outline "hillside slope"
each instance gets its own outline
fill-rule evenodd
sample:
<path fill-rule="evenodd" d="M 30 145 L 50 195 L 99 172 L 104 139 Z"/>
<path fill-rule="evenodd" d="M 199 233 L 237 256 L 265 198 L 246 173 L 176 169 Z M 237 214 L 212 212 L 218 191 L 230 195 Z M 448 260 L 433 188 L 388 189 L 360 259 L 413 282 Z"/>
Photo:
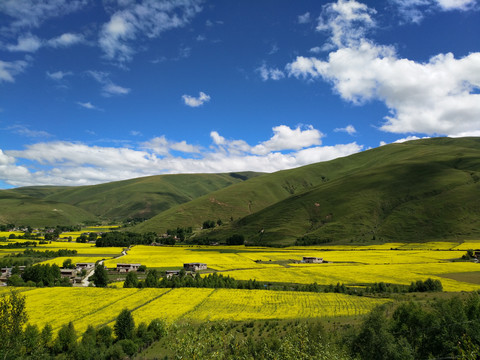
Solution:
<path fill-rule="evenodd" d="M 242 182 L 252 177 L 260 175 L 260 173 L 248 172 L 240 173 L 218 174 L 196 174 L 164 175 L 152 176 L 89 186 L 69 187 L 50 187 L 46 186 L 28 187 L 9 190 L 9 192 L 18 196 L 24 196 L 35 199 L 34 203 L 50 202 L 67 204 L 88 213 L 93 217 L 110 221 L 119 221 L 130 218 L 149 218 L 167 209 L 218 189 Z M 1 196 L 6 191 L 0 191 Z M 3 200 L 0 199 L 0 207 Z M 28 201 L 24 205 L 28 207 Z"/>
<path fill-rule="evenodd" d="M 2 190 L 0 193 L 0 224 L 12 223 L 18 225 L 29 225 L 33 227 L 37 227 L 61 225 L 74 225 L 82 223 L 94 222 L 98 219 L 93 215 L 82 209 L 68 204 L 52 201 L 48 201 L 21 194 L 11 190 Z"/>
<path fill-rule="evenodd" d="M 480 138 L 451 139 L 447 138 L 436 138 L 389 145 L 331 161 L 266 175 L 209 194 L 164 212 L 137 227 L 141 231 L 163 231 L 167 228 L 190 225 L 198 228 L 204 220 L 221 218 L 227 224 L 201 235 L 213 238 L 224 239 L 234 233 L 243 233 L 249 241 L 261 244 L 293 244 L 297 238 L 306 237 L 316 242 L 419 241 L 430 239 L 465 237 L 480 237 Z"/>

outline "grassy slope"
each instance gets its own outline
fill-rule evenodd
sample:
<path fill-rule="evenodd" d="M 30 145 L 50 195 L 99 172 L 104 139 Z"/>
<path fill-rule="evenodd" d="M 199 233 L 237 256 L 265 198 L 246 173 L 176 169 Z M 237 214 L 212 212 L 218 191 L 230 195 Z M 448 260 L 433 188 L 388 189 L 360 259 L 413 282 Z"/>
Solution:
<path fill-rule="evenodd" d="M 66 225 L 72 225 L 88 221 L 95 221 L 96 217 L 84 210 L 71 205 L 52 201 L 47 201 L 18 193 L 12 190 L 4 190 L 0 192 L 0 223 L 13 223 L 19 225 L 43 226 Z"/>
<path fill-rule="evenodd" d="M 199 196 L 258 175 L 258 173 L 246 172 L 231 174 L 194 174 L 153 176 L 90 186 L 70 187 L 26 187 L 12 190 L 13 192 L 37 198 L 42 200 L 66 203 L 87 211 L 96 216 L 111 220 L 121 220 L 126 218 L 139 217 L 148 218 L 178 204 L 190 201 Z"/>
<path fill-rule="evenodd" d="M 139 226 L 138 230 L 161 230 L 179 225 L 201 225 L 203 220 L 220 218 L 225 221 L 231 216 L 238 220 L 216 230 L 210 236 L 224 238 L 234 233 L 243 233 L 250 239 L 266 244 L 291 244 L 296 238 L 306 235 L 318 239 L 338 242 L 351 241 L 370 241 L 375 237 L 376 241 L 417 241 L 432 239 L 480 236 L 480 220 L 477 215 L 480 211 L 480 138 L 453 139 L 441 138 L 389 145 L 332 161 L 262 176 L 215 192 L 164 212 Z M 329 178 L 326 182 L 321 177 Z"/>

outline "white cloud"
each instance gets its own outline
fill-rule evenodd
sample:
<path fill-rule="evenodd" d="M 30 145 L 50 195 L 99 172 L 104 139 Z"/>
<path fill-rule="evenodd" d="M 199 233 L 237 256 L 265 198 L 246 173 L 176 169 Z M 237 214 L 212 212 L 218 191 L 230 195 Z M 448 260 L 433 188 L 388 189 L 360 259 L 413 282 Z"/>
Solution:
<path fill-rule="evenodd" d="M 272 128 L 274 134 L 272 138 L 252 148 L 251 151 L 254 154 L 263 155 L 273 151 L 294 150 L 298 150 L 312 146 L 321 144 L 321 139 L 324 135 L 319 131 L 310 126 L 303 130 L 299 127 L 292 129 L 290 127 L 283 125 Z"/>
<path fill-rule="evenodd" d="M 426 13 L 436 11 L 434 10 L 447 11 L 465 11 L 473 9 L 477 3 L 477 0 L 391 0 L 398 8 L 398 12 L 407 22 L 420 23 L 423 19 Z"/>
<path fill-rule="evenodd" d="M 319 54 L 322 50 L 321 48 L 317 46 L 318 47 L 313 47 L 308 51 L 312 53 Z"/>
<path fill-rule="evenodd" d="M 105 72 L 95 71 L 87 71 L 86 73 L 98 82 L 103 85 L 102 90 L 102 96 L 108 97 L 118 95 L 125 95 L 130 93 L 131 89 L 117 85 L 112 82 L 109 77 L 109 73 Z"/>
<path fill-rule="evenodd" d="M 185 104 L 186 105 L 190 107 L 198 107 L 202 105 L 206 102 L 210 101 L 211 97 L 203 92 L 200 92 L 198 97 L 193 97 L 189 95 L 182 95 L 182 98 Z"/>
<path fill-rule="evenodd" d="M 109 84 L 105 84 L 103 88 L 103 92 L 105 96 L 118 95 L 125 95 L 129 93 L 130 93 L 131 89 L 120 86 L 112 83 L 107 83 Z"/>
<path fill-rule="evenodd" d="M 329 160 L 361 151 L 363 147 L 354 143 L 331 146 L 320 146 L 321 132 L 311 127 L 291 129 L 283 125 L 272 128 L 275 135 L 253 147 L 243 140 L 227 140 L 216 131 L 211 131 L 212 147 L 205 149 L 189 144 L 185 141 L 176 142 L 168 140 L 163 136 L 154 138 L 141 144 L 139 149 L 91 146 L 85 144 L 60 141 L 46 142 L 29 145 L 23 150 L 0 151 L 0 178 L 13 186 L 40 185 L 77 185 L 92 184 L 157 174 L 174 173 L 219 173 L 245 170 L 268 172 L 297 167 L 315 162 Z M 29 167 L 15 164 L 26 159 Z M 184 156 L 172 156 L 172 151 L 182 152 Z"/>
<path fill-rule="evenodd" d="M 7 50 L 11 51 L 12 52 L 36 52 L 43 45 L 42 40 L 41 40 L 37 37 L 31 34 L 25 34 L 27 35 L 20 36 L 17 41 L 17 45 L 8 45 L 6 46 Z"/>
<path fill-rule="evenodd" d="M 69 13 L 74 12 L 80 9 L 88 3 L 88 0 L 44 0 L 40 1 L 22 0 L 2 0 L 0 3 L 0 12 L 6 14 L 15 20 L 2 28 L 2 30 L 11 32 L 23 28 L 34 28 L 38 27 L 46 20 L 50 18 L 62 16 Z"/>
<path fill-rule="evenodd" d="M 399 57 L 393 47 L 377 45 L 365 38 L 356 38 L 352 41 L 336 41 L 345 37 L 343 32 L 350 32 L 350 24 L 346 23 L 346 28 L 338 27 L 332 34 L 332 43 L 338 44 L 338 49 L 329 53 L 328 59 L 324 60 L 313 57 L 300 57 L 286 66 L 289 76 L 308 79 L 322 79 L 331 83 L 336 91 L 344 100 L 357 104 L 362 104 L 371 100 L 382 100 L 390 111 L 380 129 L 396 133 L 416 133 L 452 135 L 480 130 L 480 96 L 477 92 L 480 87 L 480 53 L 473 53 L 457 60 L 451 53 L 435 55 L 428 62 L 422 63 Z M 334 20 L 340 15 L 329 14 Z M 363 13 L 370 13 L 366 8 Z M 340 0 L 338 4 L 345 4 Z"/>
<path fill-rule="evenodd" d="M 263 81 L 272 80 L 279 80 L 284 79 L 285 75 L 283 71 L 277 68 L 268 68 L 265 63 L 263 65 L 256 69 Z"/>
<path fill-rule="evenodd" d="M 356 132 L 356 130 L 353 125 L 349 125 L 344 128 L 336 128 L 335 127 L 334 132 L 345 132 L 349 134 L 350 135 L 354 135 Z"/>
<path fill-rule="evenodd" d="M 187 153 L 199 153 L 201 149 L 197 146 L 191 145 L 186 143 L 186 141 L 174 142 L 167 140 L 165 136 L 160 136 L 162 137 L 157 137 L 143 143 L 142 146 L 146 149 L 152 150 L 155 153 L 162 156 L 169 155 L 171 150 Z"/>
<path fill-rule="evenodd" d="M 376 12 L 375 10 L 370 8 L 366 5 L 353 0 L 339 0 L 335 3 L 331 3 L 324 6 L 316 31 L 326 31 L 331 34 L 330 41 L 332 46 L 340 47 L 354 44 L 364 37 L 368 30 L 376 26 L 375 22 L 372 17 Z"/>
<path fill-rule="evenodd" d="M 77 102 L 78 105 L 86 109 L 93 110 L 101 110 L 101 109 L 89 102 Z"/>
<path fill-rule="evenodd" d="M 467 10 L 471 9 L 475 4 L 476 6 L 476 0 L 436 0 L 436 2 L 440 8 L 446 11 L 453 10 Z"/>
<path fill-rule="evenodd" d="M 311 20 L 310 14 L 311 13 L 307 12 L 303 14 L 298 16 L 298 23 L 301 24 L 305 24 L 310 22 Z"/>
<path fill-rule="evenodd" d="M 84 36 L 80 34 L 66 33 L 65 33 L 61 35 L 48 41 L 48 45 L 55 48 L 60 47 L 66 47 L 74 45 L 80 43 L 84 42 L 85 40 Z"/>
<path fill-rule="evenodd" d="M 23 125 L 12 125 L 6 129 L 18 135 L 28 137 L 34 138 L 39 137 L 47 137 L 47 138 L 52 136 L 51 134 L 45 131 L 41 130 L 32 130 L 28 127 Z"/>
<path fill-rule="evenodd" d="M 70 76 L 74 74 L 73 73 L 69 71 L 68 72 L 58 71 L 51 73 L 47 71 L 46 76 L 47 74 L 47 77 L 53 80 L 59 81 L 66 77 L 66 76 Z"/>
<path fill-rule="evenodd" d="M 104 24 L 100 34 L 99 43 L 107 59 L 114 60 L 123 63 L 131 60 L 135 52 L 133 45 L 140 38 L 156 38 L 163 32 L 176 28 L 186 26 L 195 15 L 201 10 L 200 1 L 196 0 L 143 0 L 141 3 L 131 2 L 124 3 L 124 8 L 115 12 L 111 17 L 108 23 Z"/>
<path fill-rule="evenodd" d="M 15 81 L 14 76 L 24 71 L 28 65 L 27 61 L 19 60 L 11 62 L 5 62 L 1 60 L 0 61 L 0 82 L 4 81 L 9 82 L 13 82 Z"/>

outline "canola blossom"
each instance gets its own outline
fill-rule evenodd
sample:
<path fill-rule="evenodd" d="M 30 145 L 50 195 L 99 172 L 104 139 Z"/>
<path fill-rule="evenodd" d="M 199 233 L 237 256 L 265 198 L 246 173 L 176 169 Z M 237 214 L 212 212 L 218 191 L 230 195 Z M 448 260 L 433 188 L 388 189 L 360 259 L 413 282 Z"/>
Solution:
<path fill-rule="evenodd" d="M 211 320 L 284 319 L 309 318 L 323 318 L 362 315 L 367 313 L 376 306 L 391 300 L 377 299 L 340 294 L 308 293 L 283 291 L 220 289 L 187 288 L 169 289 L 129 289 L 95 288 L 24 288 L 22 293 L 26 298 L 26 306 L 29 317 L 29 323 L 42 327 L 48 322 L 56 332 L 62 325 L 72 321 L 77 331 L 81 333 L 90 325 L 99 326 L 113 323 L 122 309 L 130 309 L 136 322 L 149 322 L 157 317 L 168 322 L 184 319 L 200 321 Z"/>

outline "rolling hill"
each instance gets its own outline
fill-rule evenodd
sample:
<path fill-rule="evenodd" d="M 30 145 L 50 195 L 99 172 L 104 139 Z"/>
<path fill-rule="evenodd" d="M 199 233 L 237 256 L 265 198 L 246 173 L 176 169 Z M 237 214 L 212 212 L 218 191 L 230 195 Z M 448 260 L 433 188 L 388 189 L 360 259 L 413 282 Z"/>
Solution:
<path fill-rule="evenodd" d="M 69 187 L 52 187 L 46 186 L 26 187 L 0 191 L 0 209 L 5 209 L 2 213 L 3 222 L 11 221 L 17 223 L 21 220 L 25 224 L 29 224 L 33 226 L 59 224 L 64 225 L 77 224 L 86 221 L 120 221 L 131 218 L 149 218 L 165 210 L 221 188 L 247 180 L 261 174 L 252 172 L 223 174 L 201 174 L 159 175 L 89 186 Z M 68 215 L 56 217 L 45 210 L 45 220 L 44 224 L 38 209 L 48 209 L 52 208 L 63 209 L 63 213 Z M 18 219 L 16 209 L 19 203 L 23 203 L 22 216 Z M 13 199 L 18 199 L 13 203 Z"/>
<path fill-rule="evenodd" d="M 451 139 L 446 137 L 388 145 L 339 159 L 266 175 L 213 192 L 189 202 L 172 208 L 137 226 L 137 231 L 160 231 L 178 226 L 200 226 L 204 220 L 220 218 L 226 224 L 213 230 L 203 231 L 198 235 L 221 240 L 235 233 L 244 235 L 252 243 L 263 245 L 288 245 L 303 237 L 312 243 L 343 242 L 415 241 L 480 237 L 480 138 Z"/>
<path fill-rule="evenodd" d="M 154 231 L 160 233 L 172 228 L 193 226 L 196 237 L 223 240 L 234 234 L 243 234 L 249 243 L 261 245 L 291 245 L 300 239 L 300 243 L 309 244 L 356 242 L 361 243 L 396 241 L 415 241 L 472 238 L 480 238 L 480 138 L 433 138 L 383 146 L 342 158 L 269 174 L 252 173 L 160 175 L 90 186 L 72 187 L 28 187 L 0 191 L 0 222 L 13 222 L 33 225 L 64 225 L 98 221 L 121 221 L 131 218 L 145 218 L 149 220 L 129 229 L 140 232 Z M 223 224 L 213 229 L 201 230 L 203 221 L 221 219 Z"/>

